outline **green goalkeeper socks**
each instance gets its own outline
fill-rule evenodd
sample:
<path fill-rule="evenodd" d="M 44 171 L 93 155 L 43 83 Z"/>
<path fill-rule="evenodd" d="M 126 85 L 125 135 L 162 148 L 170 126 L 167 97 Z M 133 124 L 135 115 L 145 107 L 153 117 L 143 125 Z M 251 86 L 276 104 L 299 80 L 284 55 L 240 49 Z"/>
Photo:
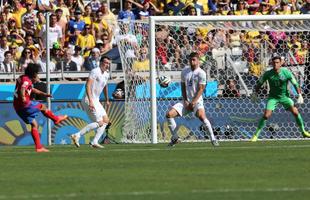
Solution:
<path fill-rule="evenodd" d="M 304 124 L 303 120 L 300 114 L 300 113 L 296 116 L 298 117 L 295 117 L 297 123 L 302 133 L 305 131 Z"/>
<path fill-rule="evenodd" d="M 261 118 L 258 124 L 258 126 L 256 130 L 255 135 L 256 136 L 258 137 L 261 131 L 264 127 L 266 123 L 266 119 L 265 118 Z"/>

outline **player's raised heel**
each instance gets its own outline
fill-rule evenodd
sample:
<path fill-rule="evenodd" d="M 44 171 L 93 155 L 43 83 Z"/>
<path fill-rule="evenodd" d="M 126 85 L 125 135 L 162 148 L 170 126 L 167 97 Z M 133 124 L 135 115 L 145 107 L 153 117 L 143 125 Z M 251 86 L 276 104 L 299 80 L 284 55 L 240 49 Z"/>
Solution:
<path fill-rule="evenodd" d="M 66 115 L 62 115 L 64 116 L 58 116 L 58 118 L 55 122 L 54 121 L 55 125 L 59 124 L 63 121 L 67 119 L 69 117 Z"/>
<path fill-rule="evenodd" d="M 98 148 L 103 149 L 105 147 L 99 144 L 97 144 L 89 143 L 92 148 Z"/>
<path fill-rule="evenodd" d="M 70 135 L 70 137 L 73 143 L 76 147 L 80 147 L 79 141 L 79 137 L 77 135 L 73 134 L 74 135 Z"/>
<path fill-rule="evenodd" d="M 40 148 L 35 150 L 37 151 L 35 152 L 41 153 L 45 152 L 49 152 L 49 150 L 43 147 Z"/>
<path fill-rule="evenodd" d="M 252 142 L 256 142 L 258 140 L 258 136 L 257 135 L 253 135 L 253 136 L 250 141 Z"/>
<path fill-rule="evenodd" d="M 301 134 L 303 134 L 303 137 L 307 137 L 310 138 L 310 133 L 307 131 L 305 131 Z"/>

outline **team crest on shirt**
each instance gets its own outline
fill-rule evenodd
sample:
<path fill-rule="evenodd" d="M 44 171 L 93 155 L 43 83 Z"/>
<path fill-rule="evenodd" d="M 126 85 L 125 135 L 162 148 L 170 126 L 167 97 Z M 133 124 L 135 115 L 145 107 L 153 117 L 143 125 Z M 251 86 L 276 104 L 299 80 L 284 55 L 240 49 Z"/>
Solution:
<path fill-rule="evenodd" d="M 283 81 L 285 80 L 285 76 L 281 75 L 280 74 L 279 78 L 282 82 Z"/>

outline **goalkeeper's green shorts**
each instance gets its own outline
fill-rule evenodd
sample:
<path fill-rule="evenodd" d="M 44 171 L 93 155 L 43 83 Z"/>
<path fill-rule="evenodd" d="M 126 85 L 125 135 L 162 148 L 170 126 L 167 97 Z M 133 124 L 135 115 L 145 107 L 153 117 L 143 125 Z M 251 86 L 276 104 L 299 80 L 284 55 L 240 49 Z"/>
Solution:
<path fill-rule="evenodd" d="M 269 98 L 267 102 L 266 109 L 267 110 L 271 110 L 273 111 L 279 103 L 282 104 L 285 109 L 287 109 L 295 105 L 294 104 L 294 103 L 292 99 L 288 97 L 283 97 L 279 98 Z"/>

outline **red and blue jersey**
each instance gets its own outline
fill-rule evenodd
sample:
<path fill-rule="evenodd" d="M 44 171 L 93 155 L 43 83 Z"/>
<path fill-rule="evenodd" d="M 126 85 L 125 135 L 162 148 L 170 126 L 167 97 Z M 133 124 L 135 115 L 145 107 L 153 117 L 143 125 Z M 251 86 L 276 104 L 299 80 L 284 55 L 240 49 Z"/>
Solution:
<path fill-rule="evenodd" d="M 33 84 L 31 80 L 28 76 L 24 75 L 21 75 L 17 80 L 15 88 L 13 105 L 16 111 L 24 108 L 30 105 L 31 100 L 30 97 L 32 90 L 33 86 L 32 86 Z M 25 89 L 25 93 L 24 95 L 26 99 L 26 100 L 27 101 L 23 102 L 21 94 L 21 89 L 23 88 Z"/>

